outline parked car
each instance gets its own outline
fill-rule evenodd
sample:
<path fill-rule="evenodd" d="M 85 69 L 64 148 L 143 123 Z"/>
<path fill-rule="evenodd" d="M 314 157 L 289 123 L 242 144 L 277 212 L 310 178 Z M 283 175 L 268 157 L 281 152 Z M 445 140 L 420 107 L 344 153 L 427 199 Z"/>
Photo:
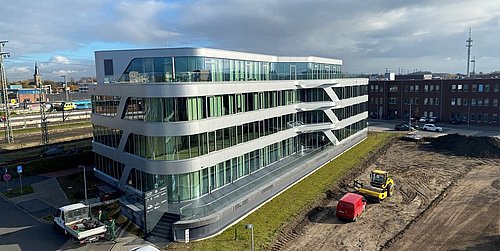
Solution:
<path fill-rule="evenodd" d="M 355 222 L 360 215 L 365 211 L 366 204 L 366 199 L 361 195 L 353 193 L 346 193 L 339 201 L 336 208 L 336 216 L 343 219 L 350 220 Z"/>
<path fill-rule="evenodd" d="M 409 131 L 410 129 L 410 127 L 406 124 L 399 124 L 395 125 L 394 129 L 398 131 Z"/>
<path fill-rule="evenodd" d="M 425 124 L 422 128 L 422 130 L 428 131 L 441 132 L 443 131 L 442 127 L 435 126 L 434 124 Z"/>
<path fill-rule="evenodd" d="M 462 122 L 460 120 L 456 119 L 452 119 L 448 122 L 450 122 L 450 124 L 459 124 Z"/>
<path fill-rule="evenodd" d="M 429 117 L 428 120 L 429 123 L 433 123 L 438 122 L 438 118 L 436 117 Z"/>
<path fill-rule="evenodd" d="M 423 123 L 428 122 L 428 118 L 426 117 L 422 117 L 419 119 L 420 120 L 418 121 Z"/>

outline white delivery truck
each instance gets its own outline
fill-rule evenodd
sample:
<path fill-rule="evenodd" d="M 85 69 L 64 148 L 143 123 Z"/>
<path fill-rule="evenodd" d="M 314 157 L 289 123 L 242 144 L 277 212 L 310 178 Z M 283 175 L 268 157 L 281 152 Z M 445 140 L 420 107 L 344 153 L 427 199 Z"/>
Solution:
<path fill-rule="evenodd" d="M 71 235 L 75 241 L 82 243 L 88 243 L 96 241 L 104 237 L 107 230 L 107 227 L 101 222 L 89 216 L 89 207 L 81 203 L 64 206 L 59 208 L 54 216 L 54 226 L 61 229 L 66 235 Z"/>

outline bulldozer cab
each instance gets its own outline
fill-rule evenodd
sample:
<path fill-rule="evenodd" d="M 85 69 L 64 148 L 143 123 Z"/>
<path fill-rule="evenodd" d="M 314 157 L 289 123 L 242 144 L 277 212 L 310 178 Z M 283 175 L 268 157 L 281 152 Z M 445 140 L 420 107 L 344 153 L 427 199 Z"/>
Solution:
<path fill-rule="evenodd" d="M 386 182 L 387 182 L 388 174 L 387 172 L 379 170 L 375 170 L 371 172 L 370 176 L 371 180 L 370 184 L 375 187 L 380 187 L 385 186 Z"/>

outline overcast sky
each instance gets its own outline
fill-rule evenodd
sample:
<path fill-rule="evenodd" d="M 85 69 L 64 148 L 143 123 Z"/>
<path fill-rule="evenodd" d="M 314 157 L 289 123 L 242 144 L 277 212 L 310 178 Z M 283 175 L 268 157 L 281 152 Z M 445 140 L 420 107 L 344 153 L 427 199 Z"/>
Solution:
<path fill-rule="evenodd" d="M 490 72 L 500 70 L 500 3 L 496 0 L 461 1 L 457 0 L 415 0 L 411 1 L 393 0 L 190 0 L 183 1 L 94 0 L 77 1 L 71 0 L 1 0 L 0 5 L 0 40 L 9 40 L 3 52 L 10 52 L 12 56 L 4 61 L 9 81 L 32 78 L 34 62 L 38 61 L 43 79 L 62 81 L 61 75 L 76 78 L 95 75 L 94 50 L 164 47 L 207 47 L 288 56 L 319 56 L 343 59 L 345 73 L 384 73 L 386 67 L 396 73 L 401 67 L 404 71 L 425 70 L 436 72 L 465 73 L 467 57 L 466 43 L 469 27 L 472 27 L 473 46 L 471 54 L 476 58 L 476 71 Z"/>

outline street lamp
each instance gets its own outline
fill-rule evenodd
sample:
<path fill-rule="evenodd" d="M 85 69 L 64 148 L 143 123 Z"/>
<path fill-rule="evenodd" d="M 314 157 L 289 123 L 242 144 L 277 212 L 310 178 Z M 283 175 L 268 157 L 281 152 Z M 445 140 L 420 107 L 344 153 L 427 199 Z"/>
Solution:
<path fill-rule="evenodd" d="M 410 106 L 409 111 L 409 131 L 411 131 L 411 116 L 412 118 L 411 111 L 411 107 L 412 103 L 410 98 L 409 103 Z"/>
<path fill-rule="evenodd" d="M 254 237 L 253 224 L 247 224 L 245 227 L 245 229 L 251 229 L 251 251 L 254 251 Z"/>
<path fill-rule="evenodd" d="M 86 173 L 86 169 L 85 165 L 81 165 L 78 167 L 83 168 L 84 185 L 84 187 L 85 201 L 86 205 L 88 205 L 87 189 Z"/>
<path fill-rule="evenodd" d="M 64 81 L 63 89 L 65 94 L 65 100 L 68 101 L 68 98 L 67 85 L 66 75 L 62 75 L 61 77 L 63 77 Z"/>

